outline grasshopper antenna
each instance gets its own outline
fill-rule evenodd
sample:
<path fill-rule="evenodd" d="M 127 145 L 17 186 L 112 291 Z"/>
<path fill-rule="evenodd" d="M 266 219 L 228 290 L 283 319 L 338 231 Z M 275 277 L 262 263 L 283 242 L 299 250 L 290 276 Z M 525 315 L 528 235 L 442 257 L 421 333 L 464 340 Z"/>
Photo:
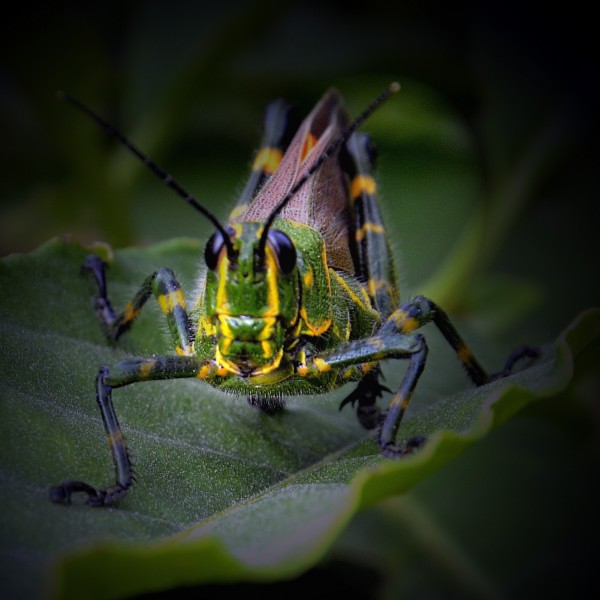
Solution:
<path fill-rule="evenodd" d="M 231 259 L 235 256 L 235 251 L 229 235 L 213 213 L 208 210 L 167 172 L 160 166 L 141 151 L 118 130 L 111 125 L 80 101 L 63 91 L 57 91 L 58 98 L 69 103 L 88 116 L 108 134 L 117 140 L 142 162 L 164 183 L 185 201 L 201 213 L 212 223 L 222 236 L 227 250 L 228 257 Z"/>
<path fill-rule="evenodd" d="M 257 250 L 258 257 L 263 261 L 265 254 L 265 248 L 269 230 L 277 216 L 302 187 L 323 164 L 326 161 L 334 155 L 341 145 L 345 143 L 359 126 L 375 112 L 380 106 L 384 102 L 393 94 L 399 92 L 401 85 L 397 82 L 392 82 L 389 86 L 372 101 L 362 113 L 343 130 L 337 138 L 333 140 L 307 172 L 296 183 L 292 188 L 278 203 L 266 219 Z"/>

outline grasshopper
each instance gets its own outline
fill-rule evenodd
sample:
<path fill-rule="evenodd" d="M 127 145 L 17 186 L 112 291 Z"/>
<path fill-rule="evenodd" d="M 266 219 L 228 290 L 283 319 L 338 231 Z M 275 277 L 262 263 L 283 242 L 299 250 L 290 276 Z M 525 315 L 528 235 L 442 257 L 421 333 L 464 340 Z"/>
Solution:
<path fill-rule="evenodd" d="M 448 341 L 473 384 L 480 386 L 510 373 L 517 361 L 525 356 L 535 357 L 538 351 L 525 345 L 512 352 L 503 370 L 491 376 L 486 372 L 440 307 L 422 295 L 400 305 L 393 257 L 377 201 L 377 187 L 374 175 L 375 152 L 368 135 L 356 130 L 400 86 L 394 82 L 352 123 L 337 92 L 329 90 L 297 129 L 290 108 L 284 101 L 274 101 L 267 109 L 262 143 L 253 163 L 251 176 L 225 226 L 177 182 L 108 123 L 74 98 L 62 95 L 101 126 L 139 158 L 176 193 L 210 220 L 216 229 L 205 246 L 206 277 L 194 320 L 187 309 L 183 293 L 174 273 L 165 267 L 151 274 L 122 312 L 115 312 L 107 295 L 106 265 L 97 255 L 89 255 L 84 266 L 96 282 L 95 311 L 108 340 L 115 341 L 130 328 L 146 301 L 154 295 L 167 320 L 175 350 L 169 355 L 126 359 L 113 366 L 101 366 L 97 378 L 97 398 L 117 474 L 115 484 L 102 489 L 74 479 L 51 488 L 50 497 L 53 502 L 69 503 L 74 493 L 87 493 L 86 503 L 95 506 L 112 505 L 124 497 L 134 481 L 132 465 L 113 403 L 111 390 L 138 382 L 180 378 L 196 378 L 222 390 L 246 396 L 250 404 L 270 414 L 282 409 L 285 395 L 323 394 L 351 381 L 357 385 L 339 407 L 352 404 L 363 427 L 377 430 L 377 441 L 384 456 L 394 458 L 411 454 L 425 441 L 421 436 L 401 445 L 395 441 L 399 427 L 426 362 L 428 347 L 419 329 L 432 321 Z M 394 359 L 408 361 L 408 367 L 398 390 L 392 392 L 381 383 L 381 362 Z M 376 403 L 385 391 L 393 393 L 387 411 L 381 414 Z"/>

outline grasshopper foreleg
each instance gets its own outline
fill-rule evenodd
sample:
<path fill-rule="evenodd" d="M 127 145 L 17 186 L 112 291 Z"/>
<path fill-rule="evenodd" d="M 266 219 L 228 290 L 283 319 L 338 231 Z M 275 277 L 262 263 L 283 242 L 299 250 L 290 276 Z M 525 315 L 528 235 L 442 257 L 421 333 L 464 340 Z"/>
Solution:
<path fill-rule="evenodd" d="M 132 300 L 128 302 L 121 313 L 116 314 L 107 295 L 106 264 L 97 255 L 89 255 L 86 259 L 82 269 L 93 276 L 98 288 L 98 293 L 94 298 L 94 306 L 104 333 L 109 340 L 115 341 L 131 327 L 143 306 L 153 293 L 166 317 L 178 355 L 189 355 L 193 353 L 193 347 L 194 337 L 192 325 L 186 310 L 185 300 L 181 288 L 172 271 L 165 268 L 159 269 L 146 278 Z"/>
<path fill-rule="evenodd" d="M 52 488 L 50 492 L 51 501 L 59 503 L 70 503 L 73 493 L 83 492 L 87 494 L 87 504 L 94 506 L 106 506 L 114 504 L 124 496 L 133 483 L 135 478 L 130 457 L 112 400 L 112 389 L 143 381 L 180 378 L 197 377 L 203 365 L 201 361 L 195 357 L 173 356 L 159 356 L 145 359 L 134 358 L 125 360 L 112 367 L 101 367 L 96 380 L 98 404 L 110 447 L 116 474 L 116 481 L 114 485 L 103 488 L 98 488 L 84 482 L 74 480 L 66 481 Z"/>

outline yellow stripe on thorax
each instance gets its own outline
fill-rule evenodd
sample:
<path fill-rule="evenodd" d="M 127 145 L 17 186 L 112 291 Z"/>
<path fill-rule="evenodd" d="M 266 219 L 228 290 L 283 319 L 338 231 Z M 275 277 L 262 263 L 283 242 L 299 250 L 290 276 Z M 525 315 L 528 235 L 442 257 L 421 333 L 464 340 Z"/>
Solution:
<path fill-rule="evenodd" d="M 340 276 L 337 272 L 332 270 L 332 273 L 338 282 L 343 287 L 350 298 L 358 305 L 362 308 L 366 310 L 366 307 L 363 302 L 350 287 L 347 283 L 344 278 Z"/>

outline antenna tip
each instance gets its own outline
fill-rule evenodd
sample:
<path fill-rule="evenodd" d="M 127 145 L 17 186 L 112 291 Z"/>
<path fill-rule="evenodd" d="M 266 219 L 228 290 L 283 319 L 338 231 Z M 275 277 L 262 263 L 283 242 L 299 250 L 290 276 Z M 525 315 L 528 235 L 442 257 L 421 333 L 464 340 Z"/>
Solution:
<path fill-rule="evenodd" d="M 396 93 L 401 90 L 401 86 L 399 82 L 393 82 L 389 85 L 389 89 L 391 93 Z"/>
<path fill-rule="evenodd" d="M 56 97 L 61 100 L 65 100 L 67 96 L 66 92 L 65 92 L 62 90 L 57 90 L 56 93 Z"/>

